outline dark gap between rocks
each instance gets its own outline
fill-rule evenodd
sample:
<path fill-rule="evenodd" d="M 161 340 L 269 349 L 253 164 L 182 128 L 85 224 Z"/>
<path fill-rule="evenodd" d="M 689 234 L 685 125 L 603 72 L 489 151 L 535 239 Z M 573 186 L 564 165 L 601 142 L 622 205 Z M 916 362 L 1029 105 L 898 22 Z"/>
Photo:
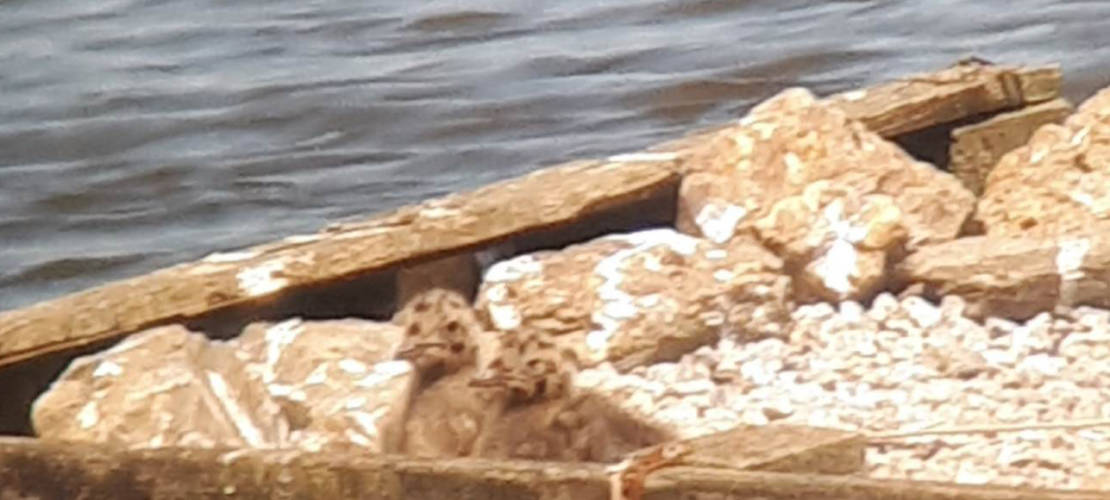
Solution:
<path fill-rule="evenodd" d="M 950 148 L 952 144 L 952 131 L 957 128 L 981 122 L 1000 114 L 1012 111 L 1019 108 L 1009 108 L 992 112 L 973 115 L 963 119 L 945 123 L 912 132 L 905 133 L 889 139 L 895 143 L 917 160 L 927 162 L 946 172 L 950 172 L 949 164 L 950 160 Z"/>
<path fill-rule="evenodd" d="M 22 362 L 0 368 L 0 384 L 2 399 L 0 406 L 0 435 L 34 435 L 30 419 L 31 405 L 37 397 L 48 389 L 51 384 L 69 364 L 72 359 L 108 349 L 117 343 L 119 339 L 98 342 L 80 348 L 47 354 Z"/>

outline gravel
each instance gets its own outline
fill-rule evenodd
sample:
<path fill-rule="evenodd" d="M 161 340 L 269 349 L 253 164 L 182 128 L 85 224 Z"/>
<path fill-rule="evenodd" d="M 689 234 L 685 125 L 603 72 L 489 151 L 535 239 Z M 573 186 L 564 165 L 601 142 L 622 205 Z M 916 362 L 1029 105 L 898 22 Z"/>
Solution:
<path fill-rule="evenodd" d="M 1091 420 L 1110 419 L 1110 311 L 1082 307 L 1056 315 L 1043 313 L 1022 324 L 993 317 L 980 324 L 963 316 L 964 302 L 959 297 L 945 297 L 938 306 L 916 296 L 900 300 L 883 293 L 867 308 L 853 302 L 807 305 L 795 310 L 788 340 L 770 339 L 742 344 L 728 335 L 716 345 L 704 347 L 673 363 L 661 363 L 620 374 L 608 365 L 586 370 L 575 379 L 578 386 L 604 392 L 630 409 L 674 428 L 682 437 L 693 437 L 741 424 L 793 423 L 860 431 L 876 436 L 868 450 L 868 470 L 873 477 L 1033 486 L 1072 489 L 1110 489 L 1110 427 Z M 1037 428 L 996 432 L 951 432 L 902 437 L 881 437 L 888 433 L 957 428 L 1073 423 L 1071 428 Z"/>

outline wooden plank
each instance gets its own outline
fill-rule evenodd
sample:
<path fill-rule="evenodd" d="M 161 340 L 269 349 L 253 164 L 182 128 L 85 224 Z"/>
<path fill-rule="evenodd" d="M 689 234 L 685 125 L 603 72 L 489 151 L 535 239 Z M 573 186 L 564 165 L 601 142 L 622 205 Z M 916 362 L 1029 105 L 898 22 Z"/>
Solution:
<path fill-rule="evenodd" d="M 977 195 L 982 193 L 985 179 L 1004 154 L 1028 142 L 1035 130 L 1048 123 L 1062 123 L 1073 111 L 1071 104 L 1061 97 L 1046 102 L 1030 106 L 1014 111 L 1002 113 L 981 122 L 953 129 L 951 135 L 949 170 L 970 190 Z"/>
<path fill-rule="evenodd" d="M 394 456 L 322 454 L 287 450 L 213 450 L 170 448 L 143 450 L 120 450 L 100 444 L 52 442 L 17 438 L 0 438 L 0 498 L 82 498 L 86 499 L 177 498 L 353 498 L 410 500 L 471 499 L 601 500 L 610 498 L 610 474 L 604 465 L 463 459 L 431 460 Z M 656 471 L 646 482 L 645 497 L 654 500 L 684 500 L 696 494 L 718 499 L 825 500 L 874 500 L 892 498 L 921 500 L 1084 500 L 1108 497 L 1103 493 L 954 485 L 845 476 L 774 473 L 698 467 L 677 467 Z"/>
<path fill-rule="evenodd" d="M 1058 97 L 1061 79 L 1059 67 L 1055 65 L 1029 68 L 975 63 L 962 63 L 933 74 L 909 77 L 861 91 L 839 93 L 827 98 L 828 102 L 841 107 L 849 116 L 862 122 L 870 129 L 886 138 L 977 115 L 1022 107 Z"/>
<path fill-rule="evenodd" d="M 865 466 L 865 448 L 868 440 L 862 434 L 838 430 L 792 425 L 773 424 L 769 425 L 740 425 L 730 430 L 678 442 L 690 450 L 690 455 L 681 462 L 686 465 L 723 467 L 737 469 L 781 472 L 833 474 L 848 474 L 862 472 Z"/>
<path fill-rule="evenodd" d="M 987 113 L 993 113 L 1051 100 L 1059 96 L 1061 74 L 1058 65 L 1034 67 L 1005 66 L 972 62 L 964 62 L 934 73 L 912 76 L 864 89 L 838 93 L 825 98 L 826 102 L 840 107 L 853 119 L 859 120 L 870 129 L 882 136 L 888 138 Z M 722 132 L 736 126 L 731 124 L 697 131 L 683 138 L 650 148 L 653 152 L 668 152 L 682 157 L 694 151 Z"/>
<path fill-rule="evenodd" d="M 313 235 L 298 236 L 236 252 L 216 254 L 195 262 L 175 266 L 131 279 L 116 282 L 21 309 L 0 313 L 0 366 L 43 354 L 120 336 L 140 329 L 234 305 L 257 301 L 300 287 L 364 274 L 416 259 L 435 256 L 488 243 L 528 231 L 565 224 L 611 208 L 651 198 L 676 187 L 679 179 L 670 162 L 612 162 L 586 161 L 551 168 L 469 192 L 433 200 L 356 223 L 335 225 Z"/>

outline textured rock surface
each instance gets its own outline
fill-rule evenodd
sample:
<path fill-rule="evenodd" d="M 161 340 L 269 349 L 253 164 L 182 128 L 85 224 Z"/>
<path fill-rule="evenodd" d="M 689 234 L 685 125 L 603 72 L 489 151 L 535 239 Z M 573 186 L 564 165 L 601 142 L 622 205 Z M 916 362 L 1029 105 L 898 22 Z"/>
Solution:
<path fill-rule="evenodd" d="M 1082 104 L 1076 113 L 1067 119 L 1062 126 L 1048 125 L 1038 130 L 1026 145 L 1004 156 L 988 177 L 976 216 L 989 235 L 1019 235 L 1033 237 L 1049 237 L 1067 233 L 1086 232 L 1097 222 L 1110 219 L 1110 88 L 1100 92 Z"/>
<path fill-rule="evenodd" d="M 576 352 L 579 362 L 587 366 L 609 360 L 624 368 L 676 357 L 707 343 L 713 342 L 722 334 L 747 338 L 781 335 L 789 314 L 789 280 L 781 273 L 781 262 L 752 241 L 740 240 L 722 247 L 666 228 L 604 237 L 561 250 L 524 255 L 496 264 L 487 272 L 476 305 L 491 327 L 502 332 L 542 331 Z"/>
<path fill-rule="evenodd" d="M 377 452 L 397 451 L 401 445 L 403 417 L 416 379 L 408 362 L 389 361 L 401 339 L 400 329 L 392 325 L 358 320 L 307 322 L 292 319 L 275 325 L 257 324 L 247 328 L 239 339 L 228 342 L 210 341 L 177 325 L 141 332 L 103 353 L 75 360 L 53 387 L 34 404 L 35 431 L 44 438 L 111 442 L 133 447 L 184 446 L 281 447 L 290 445 L 310 449 L 359 447 Z"/>
<path fill-rule="evenodd" d="M 250 364 L 248 368 L 255 383 L 260 383 L 274 400 L 281 404 L 293 430 L 292 440 L 306 449 L 355 446 L 377 452 L 392 452 L 401 449 L 403 420 L 417 380 L 411 365 L 403 361 L 391 361 L 402 340 L 401 328 L 391 324 L 360 320 L 303 321 L 294 319 L 273 325 L 257 324 L 249 326 L 236 341 Z"/>
<path fill-rule="evenodd" d="M 699 350 L 674 363 L 662 363 L 620 374 L 605 366 L 582 371 L 575 383 L 608 394 L 619 404 L 685 437 L 703 435 L 739 424 L 793 423 L 874 433 L 974 426 L 1057 424 L 1110 417 L 1110 311 L 1080 307 L 1071 316 L 1054 319 L 1046 312 L 1023 324 L 990 317 L 983 325 L 963 317 L 964 301 L 948 296 L 938 306 L 914 296 L 899 300 L 881 293 L 869 309 L 848 301 L 836 308 L 824 303 L 797 308 L 790 337 L 743 344 L 727 340 Z M 1105 478 L 1110 471 L 1110 428 L 1095 423 L 1089 428 L 1027 430 L 1011 432 L 965 432 L 884 439 L 868 448 L 867 464 L 872 476 L 948 481 L 972 484 L 990 483 L 1068 488 L 1107 488 Z"/>
<path fill-rule="evenodd" d="M 900 282 L 925 285 L 923 291 L 927 296 L 959 295 L 969 302 L 968 315 L 977 318 L 994 316 L 1023 321 L 1043 311 L 1052 311 L 1058 306 L 1069 307 L 1083 305 L 1110 307 L 1110 236 L 1110 224 L 1100 223 L 1090 228 L 1092 235 L 1078 235 L 1057 239 L 1041 239 L 997 236 L 971 237 L 921 248 L 899 264 L 896 273 Z"/>
<path fill-rule="evenodd" d="M 853 121 L 840 109 L 818 102 L 804 89 L 790 89 L 755 107 L 738 125 L 722 130 L 689 155 L 687 162 L 694 173 L 685 179 L 679 193 L 678 229 L 722 243 L 740 234 L 754 235 L 768 247 L 785 255 L 803 300 L 866 298 L 876 290 L 888 257 L 897 256 L 903 249 L 954 239 L 973 208 L 974 197 L 955 178 L 908 156 L 905 152 Z"/>
<path fill-rule="evenodd" d="M 1040 127 L 1049 123 L 1060 123 L 1072 113 L 1073 107 L 1064 99 L 1061 98 L 1013 111 L 1000 114 L 984 121 L 956 128 L 951 131 L 952 142 L 949 148 L 950 159 L 948 170 L 961 180 L 968 189 L 977 195 L 982 194 L 984 183 L 989 174 L 1005 154 L 1026 144 L 1034 132 Z"/>
<path fill-rule="evenodd" d="M 178 325 L 145 331 L 130 337 L 107 351 L 74 360 L 51 388 L 34 403 L 32 417 L 37 435 L 50 439 L 105 442 L 132 447 L 191 446 L 196 447 L 277 447 L 289 442 L 289 428 L 279 406 L 268 397 L 263 387 L 251 383 L 245 362 L 237 356 L 232 346 L 218 342 L 210 343 L 203 335 L 191 332 Z"/>

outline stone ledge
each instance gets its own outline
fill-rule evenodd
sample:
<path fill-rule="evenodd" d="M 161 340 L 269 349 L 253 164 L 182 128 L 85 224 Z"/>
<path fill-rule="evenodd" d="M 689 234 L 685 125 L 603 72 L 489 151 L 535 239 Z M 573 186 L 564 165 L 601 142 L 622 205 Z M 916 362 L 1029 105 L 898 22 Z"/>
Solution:
<path fill-rule="evenodd" d="M 282 450 L 208 450 L 171 448 L 125 452 L 98 444 L 67 443 L 0 437 L 0 498 L 69 498 L 104 499 L 221 497 L 236 498 L 358 498 L 427 500 L 447 498 L 484 500 L 489 498 L 602 500 L 610 498 L 610 477 L 602 464 L 572 464 L 464 459 L 426 460 L 387 455 L 376 456 L 304 453 Z M 647 498 L 663 500 L 708 496 L 720 499 L 763 498 L 769 500 L 813 499 L 818 500 L 874 500 L 890 498 L 921 500 L 1078 500 L 1105 498 L 1103 493 L 953 485 L 840 476 L 739 471 L 701 467 L 678 467 L 659 471 L 646 481 Z"/>

